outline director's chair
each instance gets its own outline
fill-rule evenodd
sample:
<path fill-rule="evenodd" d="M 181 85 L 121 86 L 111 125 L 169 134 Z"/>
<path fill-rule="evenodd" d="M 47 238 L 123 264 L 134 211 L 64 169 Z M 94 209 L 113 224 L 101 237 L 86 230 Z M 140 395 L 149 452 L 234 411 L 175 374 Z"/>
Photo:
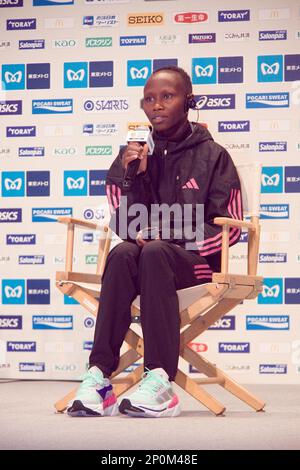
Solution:
<path fill-rule="evenodd" d="M 231 378 L 220 369 L 199 354 L 192 350 L 189 344 L 209 327 L 243 301 L 256 298 L 261 291 L 263 278 L 257 275 L 257 267 L 260 235 L 259 214 L 261 175 L 261 165 L 257 163 L 237 165 L 241 183 L 244 213 L 250 217 L 249 221 L 220 217 L 214 219 L 215 224 L 222 226 L 222 242 L 221 273 L 213 273 L 212 282 L 176 291 L 178 295 L 181 323 L 180 348 L 180 356 L 206 377 L 198 379 L 192 379 L 179 369 L 175 378 L 177 384 L 216 415 L 222 415 L 226 407 L 204 389 L 203 385 L 218 384 L 257 411 L 263 410 L 265 403 Z M 107 226 L 101 228 L 105 236 L 100 238 L 96 275 L 72 271 L 75 226 L 95 230 L 100 229 L 96 224 L 68 217 L 59 217 L 58 221 L 67 225 L 67 238 L 65 271 L 56 273 L 56 285 L 61 292 L 77 300 L 87 311 L 96 316 L 98 311 L 99 297 L 101 302 L 101 280 L 110 248 L 112 233 Z M 143 365 L 139 365 L 125 376 L 123 372 L 143 356 L 143 338 L 132 328 L 133 322 L 126 335 L 125 341 L 130 348 L 121 356 L 118 368 L 112 375 L 112 381 L 116 395 L 119 396 L 140 381 L 143 373 Z M 247 275 L 229 273 L 229 227 L 236 227 L 248 230 L 248 248 Z M 75 388 L 55 404 L 56 411 L 63 412 L 77 392 Z M 140 312 L 139 295 L 133 302 L 131 312 L 135 321 L 139 318 Z"/>

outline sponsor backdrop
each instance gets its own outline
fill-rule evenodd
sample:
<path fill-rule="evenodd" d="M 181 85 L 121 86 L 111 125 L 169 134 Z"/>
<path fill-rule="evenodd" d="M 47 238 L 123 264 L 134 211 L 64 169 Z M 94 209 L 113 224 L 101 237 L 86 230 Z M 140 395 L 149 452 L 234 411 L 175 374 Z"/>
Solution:
<path fill-rule="evenodd" d="M 139 104 L 145 82 L 152 71 L 164 65 L 175 64 L 185 68 L 192 78 L 200 122 L 206 123 L 214 138 L 226 148 L 237 162 L 259 160 L 263 162 L 261 217 L 262 233 L 259 273 L 265 276 L 264 289 L 258 299 L 241 305 L 190 345 L 242 382 L 283 383 L 299 381 L 300 367 L 300 229 L 299 225 L 300 157 L 300 0 L 230 1 L 213 0 L 209 2 L 170 0 L 0 0 L 0 159 L 1 237 L 0 378 L 79 379 L 84 372 L 92 344 L 94 319 L 68 297 L 64 298 L 55 287 L 55 271 L 64 269 L 65 227 L 55 222 L 58 215 L 69 215 L 102 223 L 106 216 L 105 175 L 121 144 L 125 143 L 127 129 L 146 120 Z M 87 230 L 78 230 L 75 269 L 94 271 L 96 266 L 97 236 Z M 246 234 L 231 252 L 231 260 L 237 273 L 246 259 Z M 181 366 L 192 375 L 196 372 L 185 363 Z M 197 112 L 191 111 L 190 119 L 197 120 Z"/>

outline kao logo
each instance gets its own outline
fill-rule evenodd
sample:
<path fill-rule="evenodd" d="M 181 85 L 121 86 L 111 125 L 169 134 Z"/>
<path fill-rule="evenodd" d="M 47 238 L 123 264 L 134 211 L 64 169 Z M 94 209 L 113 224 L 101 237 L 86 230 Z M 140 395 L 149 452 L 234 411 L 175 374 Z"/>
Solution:
<path fill-rule="evenodd" d="M 282 193 L 283 191 L 283 167 L 264 167 L 262 172 L 261 183 L 261 192 L 264 193 Z"/>
<path fill-rule="evenodd" d="M 152 65 L 151 60 L 127 60 L 127 86 L 144 86 L 146 82 L 152 71 Z"/>
<path fill-rule="evenodd" d="M 265 278 L 264 281 L 263 288 L 262 292 L 258 295 L 258 304 L 283 304 L 283 282 L 282 278 Z"/>
<path fill-rule="evenodd" d="M 283 81 L 283 55 L 272 55 L 268 56 L 257 56 L 257 65 L 258 69 L 257 74 L 257 78 L 258 82 L 278 82 Z"/>
<path fill-rule="evenodd" d="M 12 304 L 16 305 L 25 304 L 25 279 L 2 279 L 2 304 Z"/>
<path fill-rule="evenodd" d="M 75 170 L 73 171 L 64 171 L 64 196 L 82 196 L 87 195 L 87 170 Z"/>

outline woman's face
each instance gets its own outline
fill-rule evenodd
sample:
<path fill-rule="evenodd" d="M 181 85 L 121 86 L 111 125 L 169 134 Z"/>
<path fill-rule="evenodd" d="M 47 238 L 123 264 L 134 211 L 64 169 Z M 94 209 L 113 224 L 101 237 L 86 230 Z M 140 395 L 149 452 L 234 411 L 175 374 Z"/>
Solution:
<path fill-rule="evenodd" d="M 143 109 L 151 124 L 156 131 L 168 135 L 172 135 L 187 119 L 187 113 L 184 108 L 187 94 L 185 89 L 185 85 L 181 77 L 178 73 L 171 71 L 160 71 L 149 78 L 144 90 Z"/>

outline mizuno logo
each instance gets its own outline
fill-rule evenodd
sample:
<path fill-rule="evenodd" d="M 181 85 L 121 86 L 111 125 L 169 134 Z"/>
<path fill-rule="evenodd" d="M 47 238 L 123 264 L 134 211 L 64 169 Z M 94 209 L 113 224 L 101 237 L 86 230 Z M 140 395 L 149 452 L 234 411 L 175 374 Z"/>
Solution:
<path fill-rule="evenodd" d="M 68 177 L 67 180 L 67 185 L 68 189 L 81 189 L 84 187 L 85 179 L 84 177 L 80 177 L 77 179 L 76 180 L 71 177 Z"/>
<path fill-rule="evenodd" d="M 271 287 L 264 285 L 263 286 L 262 296 L 265 297 L 278 297 L 278 296 L 280 292 L 280 287 L 278 284 Z"/>
<path fill-rule="evenodd" d="M 277 75 L 279 72 L 280 64 L 277 62 L 276 62 L 271 65 L 270 65 L 266 63 L 261 63 L 261 71 L 263 75 Z"/>
<path fill-rule="evenodd" d="M 84 78 L 85 74 L 85 70 L 83 69 L 77 70 L 79 71 L 74 71 L 70 69 L 68 69 L 67 72 L 67 77 L 68 81 L 82 81 Z"/>
<path fill-rule="evenodd" d="M 199 190 L 199 187 L 197 183 L 194 178 L 191 178 L 190 180 L 185 183 L 182 187 L 182 189 L 194 189 Z"/>
<path fill-rule="evenodd" d="M 13 288 L 9 286 L 5 286 L 4 291 L 6 297 L 9 298 L 20 298 L 22 294 L 22 286 L 17 286 L 14 288 Z"/>
<path fill-rule="evenodd" d="M 132 79 L 140 79 L 138 78 L 146 79 L 149 73 L 149 69 L 146 67 L 144 67 L 140 69 L 138 69 L 134 67 L 133 66 L 130 70 L 130 75 Z"/>
<path fill-rule="evenodd" d="M 5 189 L 8 190 L 20 190 L 20 189 L 22 185 L 22 179 L 20 178 L 18 178 L 14 180 L 12 180 L 8 178 L 6 178 L 4 182 Z"/>
<path fill-rule="evenodd" d="M 5 81 L 8 83 L 20 83 L 22 79 L 22 72 L 20 71 L 14 72 L 16 73 L 12 73 L 8 71 L 4 74 Z"/>
<path fill-rule="evenodd" d="M 262 174 L 262 185 L 265 186 L 278 186 L 278 185 L 280 181 L 280 174 L 275 174 L 271 176 L 264 174 Z"/>
<path fill-rule="evenodd" d="M 197 77 L 211 77 L 213 73 L 214 69 L 213 65 L 211 64 L 204 67 L 197 65 L 195 67 L 195 73 Z"/>

